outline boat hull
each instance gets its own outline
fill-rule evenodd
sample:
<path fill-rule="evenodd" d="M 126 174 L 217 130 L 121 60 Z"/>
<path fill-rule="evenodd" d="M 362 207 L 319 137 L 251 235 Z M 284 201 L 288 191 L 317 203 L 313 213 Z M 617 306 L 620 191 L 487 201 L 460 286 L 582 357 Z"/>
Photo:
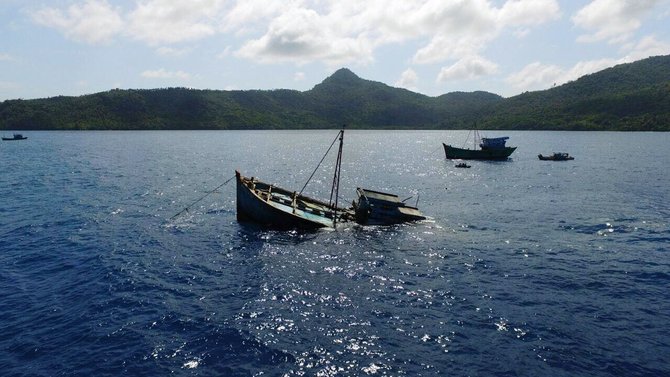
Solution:
<path fill-rule="evenodd" d="M 2 137 L 2 140 L 5 141 L 12 141 L 25 140 L 28 138 L 26 137 L 17 138 L 11 137 L 13 138 Z"/>
<path fill-rule="evenodd" d="M 541 155 L 538 155 L 539 160 L 546 161 L 567 161 L 574 160 L 574 157 L 570 156 L 566 157 L 544 156 L 540 154 Z"/>
<path fill-rule="evenodd" d="M 479 160 L 506 160 L 516 149 L 516 147 L 492 148 L 482 149 L 478 150 L 458 148 L 447 145 L 443 143 L 445 154 L 447 159 Z"/>
<path fill-rule="evenodd" d="M 334 210 L 328 208 L 318 201 L 302 196 L 298 196 L 301 203 L 307 203 L 320 209 L 323 216 L 315 214 L 316 211 L 309 211 L 305 208 L 299 209 L 287 202 L 290 198 L 286 190 L 275 188 L 276 192 L 282 192 L 281 197 L 285 199 L 283 203 L 277 200 L 268 200 L 259 196 L 259 191 L 249 186 L 261 185 L 270 186 L 261 182 L 249 180 L 236 171 L 237 191 L 236 197 L 237 203 L 237 219 L 241 222 L 253 222 L 267 228 L 276 229 L 315 229 L 334 226 L 333 218 L 336 214 Z"/>

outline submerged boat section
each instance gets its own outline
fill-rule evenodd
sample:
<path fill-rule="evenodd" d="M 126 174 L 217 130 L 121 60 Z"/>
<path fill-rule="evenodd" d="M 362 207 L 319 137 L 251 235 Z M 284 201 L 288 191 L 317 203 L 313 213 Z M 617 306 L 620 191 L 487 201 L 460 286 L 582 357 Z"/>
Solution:
<path fill-rule="evenodd" d="M 366 189 L 357 188 L 358 199 L 353 202 L 353 206 L 356 222 L 363 225 L 389 225 L 426 219 L 416 207 L 407 206 L 397 195 Z"/>

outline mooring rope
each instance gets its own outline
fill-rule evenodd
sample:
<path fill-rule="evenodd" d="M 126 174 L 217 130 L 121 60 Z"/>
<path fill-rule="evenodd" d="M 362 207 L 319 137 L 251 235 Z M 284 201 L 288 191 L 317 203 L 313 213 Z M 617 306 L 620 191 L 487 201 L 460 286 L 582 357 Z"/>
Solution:
<path fill-rule="evenodd" d="M 190 207 L 191 207 L 202 200 L 206 197 L 215 192 L 220 188 L 228 183 L 233 179 L 235 178 L 235 174 L 233 176 L 220 185 L 218 186 L 214 189 L 210 191 L 206 192 L 206 194 L 189 205 L 182 210 L 178 213 L 171 217 L 170 220 L 172 220 L 177 217 L 183 213 L 188 211 Z"/>

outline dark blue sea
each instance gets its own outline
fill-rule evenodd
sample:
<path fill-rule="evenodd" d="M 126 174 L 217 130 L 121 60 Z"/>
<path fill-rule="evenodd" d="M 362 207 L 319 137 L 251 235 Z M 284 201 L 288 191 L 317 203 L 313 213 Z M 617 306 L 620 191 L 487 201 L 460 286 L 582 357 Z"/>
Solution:
<path fill-rule="evenodd" d="M 234 181 L 205 196 L 234 175 L 234 170 L 289 189 L 300 190 L 338 132 L 330 131 L 114 132 L 26 132 L 26 140 L 0 143 L 0 374 L 6 376 L 670 376 L 670 133 L 548 132 L 486 132 L 486 136 L 511 136 L 507 144 L 519 147 L 508 162 L 471 162 L 471 169 L 458 169 L 444 157 L 441 142 L 462 146 L 468 131 L 346 131 L 340 198 L 349 204 L 360 187 L 395 193 L 430 217 L 427 221 L 384 228 L 342 224 L 335 230 L 274 232 L 236 222 Z M 328 200 L 335 154 L 330 154 L 304 192 L 311 196 Z M 568 152 L 577 159 L 564 162 L 538 161 L 538 153 Z"/>

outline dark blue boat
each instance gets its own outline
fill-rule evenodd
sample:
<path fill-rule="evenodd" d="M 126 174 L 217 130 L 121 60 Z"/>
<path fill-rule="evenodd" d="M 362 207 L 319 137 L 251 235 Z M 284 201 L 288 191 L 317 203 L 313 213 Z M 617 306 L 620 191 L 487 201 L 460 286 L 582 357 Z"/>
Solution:
<path fill-rule="evenodd" d="M 2 137 L 2 140 L 5 141 L 9 141 L 24 140 L 28 138 L 26 137 L 21 134 L 15 133 L 11 138 L 7 137 Z"/>
<path fill-rule="evenodd" d="M 443 143 L 446 157 L 448 159 L 479 160 L 506 160 L 516 149 L 516 147 L 510 147 L 506 146 L 506 142 L 509 137 L 485 138 L 481 138 L 477 130 L 474 130 L 474 145 L 475 149 L 470 149 L 454 147 Z"/>
<path fill-rule="evenodd" d="M 574 157 L 571 156 L 567 153 L 561 152 L 557 152 L 552 155 L 545 156 L 541 154 L 538 155 L 539 160 L 550 161 L 563 161 L 574 160 Z"/>

